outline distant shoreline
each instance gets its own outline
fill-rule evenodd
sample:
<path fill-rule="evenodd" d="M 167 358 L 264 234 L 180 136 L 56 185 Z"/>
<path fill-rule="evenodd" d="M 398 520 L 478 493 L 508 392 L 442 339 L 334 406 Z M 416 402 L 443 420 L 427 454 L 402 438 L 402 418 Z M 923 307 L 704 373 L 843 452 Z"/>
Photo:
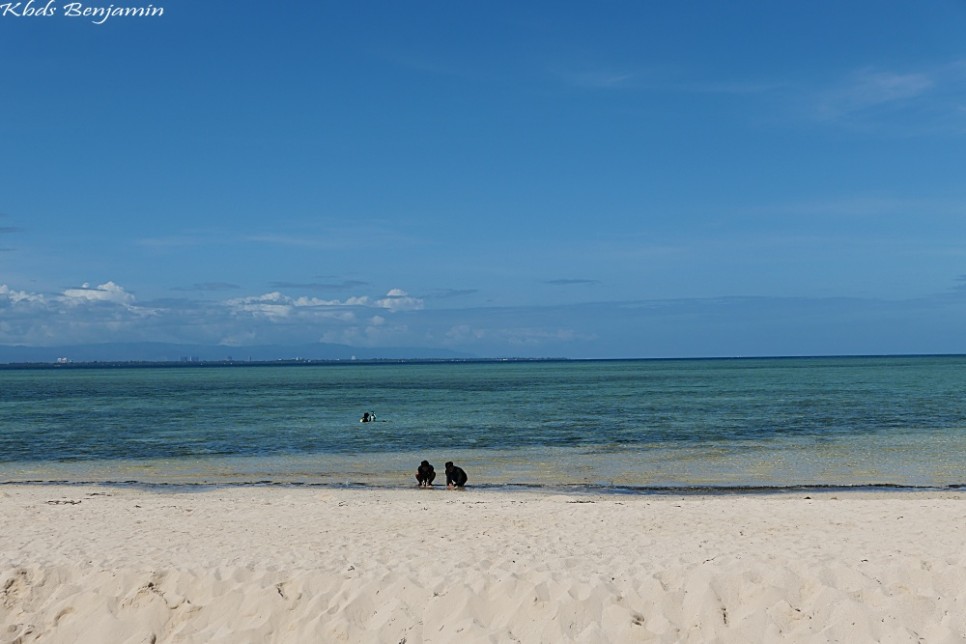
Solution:
<path fill-rule="evenodd" d="M 423 358 L 305 359 L 301 358 L 266 360 L 160 360 L 156 361 L 122 360 L 50 362 L 14 362 L 0 363 L 0 370 L 37 369 L 82 369 L 216 367 L 319 366 L 405 365 L 518 363 L 566 363 L 649 362 L 675 362 L 792 360 L 873 359 L 938 358 L 961 358 L 966 356 L 960 353 L 912 353 L 906 354 L 788 355 L 776 356 L 716 356 L 694 357 L 638 357 L 616 358 L 522 357 L 500 358 Z"/>
<path fill-rule="evenodd" d="M 0 369 L 96 369 L 127 368 L 169 368 L 228 367 L 304 366 L 340 366 L 406 364 L 436 364 L 529 362 L 567 362 L 572 360 L 567 358 L 473 358 L 469 359 L 453 358 L 430 358 L 340 359 L 296 359 L 258 360 L 182 360 L 160 361 L 85 361 L 58 363 L 42 362 L 0 363 Z"/>

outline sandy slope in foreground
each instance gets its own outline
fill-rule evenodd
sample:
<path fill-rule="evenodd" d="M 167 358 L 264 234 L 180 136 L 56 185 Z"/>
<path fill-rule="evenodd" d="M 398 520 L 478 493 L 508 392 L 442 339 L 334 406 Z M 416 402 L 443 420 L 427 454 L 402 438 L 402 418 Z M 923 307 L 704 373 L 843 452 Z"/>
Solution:
<path fill-rule="evenodd" d="M 0 642 L 457 642 L 806 641 L 958 642 L 966 640 L 966 495 L 935 494 L 672 497 L 570 496 L 521 493 L 242 488 L 176 493 L 95 487 L 1 486 L 0 499 Z"/>

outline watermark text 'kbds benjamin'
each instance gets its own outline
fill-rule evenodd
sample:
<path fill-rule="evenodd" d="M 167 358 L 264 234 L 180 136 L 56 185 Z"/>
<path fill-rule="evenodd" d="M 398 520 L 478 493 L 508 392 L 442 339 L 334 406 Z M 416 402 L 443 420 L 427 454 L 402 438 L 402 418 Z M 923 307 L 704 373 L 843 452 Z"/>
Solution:
<path fill-rule="evenodd" d="M 0 18 L 17 18 L 52 17 L 60 15 L 66 17 L 80 17 L 89 18 L 92 23 L 100 25 L 115 17 L 158 17 L 164 15 L 164 8 L 150 4 L 145 6 L 118 6 L 113 4 L 106 6 L 96 6 L 86 5 L 81 2 L 69 2 L 57 7 L 56 0 L 49 0 L 45 3 L 38 3 L 34 0 L 29 0 L 25 2 L 12 2 L 0 3 Z"/>

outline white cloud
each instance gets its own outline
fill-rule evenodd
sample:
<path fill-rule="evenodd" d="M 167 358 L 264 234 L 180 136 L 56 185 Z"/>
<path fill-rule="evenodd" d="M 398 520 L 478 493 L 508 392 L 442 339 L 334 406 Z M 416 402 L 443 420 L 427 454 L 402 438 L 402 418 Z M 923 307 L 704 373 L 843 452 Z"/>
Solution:
<path fill-rule="evenodd" d="M 333 299 L 329 300 L 305 296 L 293 298 L 277 291 L 259 295 L 225 300 L 225 305 L 235 313 L 244 313 L 278 319 L 295 315 L 308 316 L 316 315 L 320 317 L 350 321 L 356 316 L 351 311 L 334 309 L 344 309 L 348 307 L 364 307 L 371 306 L 370 298 L 363 296 L 350 297 L 343 300 Z"/>
<path fill-rule="evenodd" d="M 46 303 L 46 298 L 41 294 L 34 294 L 23 291 L 16 291 L 11 289 L 5 284 L 0 284 L 0 298 L 8 301 L 13 305 L 40 305 Z"/>
<path fill-rule="evenodd" d="M 236 314 L 248 314 L 277 320 L 293 316 L 310 317 L 321 317 L 346 321 L 354 321 L 354 314 L 351 309 L 366 308 L 378 308 L 393 312 L 423 309 L 423 299 L 409 296 L 403 289 L 393 288 L 382 298 L 374 300 L 367 296 L 354 296 L 343 299 L 325 299 L 303 296 L 294 298 L 277 291 L 259 295 L 226 300 L 225 305 Z"/>
<path fill-rule="evenodd" d="M 229 299 L 225 303 L 233 312 L 249 314 L 257 317 L 261 316 L 273 319 L 285 318 L 291 313 L 293 306 L 291 299 L 278 292 L 272 292 L 263 295 Z"/>
<path fill-rule="evenodd" d="M 367 306 L 370 299 L 366 296 L 350 297 L 344 300 L 326 300 L 318 298 L 303 296 L 292 300 L 293 305 L 299 307 L 316 307 Z"/>
<path fill-rule="evenodd" d="M 133 305 L 135 299 L 133 295 L 127 292 L 120 286 L 110 281 L 93 288 L 86 282 L 79 288 L 68 289 L 63 292 L 62 300 L 69 305 L 77 305 L 102 302 L 124 305 Z"/>
<path fill-rule="evenodd" d="M 402 311 L 421 310 L 424 306 L 424 301 L 419 298 L 409 296 L 407 292 L 401 289 L 395 288 L 387 292 L 385 297 L 376 301 L 374 305 L 392 312 Z"/>
<path fill-rule="evenodd" d="M 401 288 L 388 289 L 382 297 L 355 295 L 341 299 L 323 299 L 312 297 L 294 297 L 280 291 L 221 300 L 221 305 L 212 307 L 209 301 L 181 300 L 169 303 L 164 309 L 151 309 L 138 305 L 134 295 L 112 280 L 96 285 L 86 283 L 52 296 L 35 294 L 0 285 L 0 344 L 52 345 L 81 343 L 154 341 L 159 342 L 208 343 L 239 347 L 247 345 L 323 341 L 367 347 L 394 346 L 419 346 L 428 341 L 436 347 L 472 347 L 490 354 L 504 352 L 489 346 L 538 347 L 546 343 L 570 343 L 579 338 L 571 332 L 515 320 L 509 326 L 494 320 L 481 324 L 479 319 L 455 321 L 445 312 L 420 313 L 424 301 Z"/>
<path fill-rule="evenodd" d="M 163 314 L 172 312 L 159 309 L 137 306 L 133 295 L 112 280 L 96 286 L 85 283 L 78 287 L 66 289 L 59 295 L 51 296 L 15 290 L 6 285 L 0 285 L 0 309 L 4 310 L 5 323 L 0 330 L 0 344 L 48 345 L 54 343 L 89 342 L 103 342 L 122 337 L 126 340 L 157 327 L 145 322 L 151 318 L 163 325 L 167 319 Z"/>

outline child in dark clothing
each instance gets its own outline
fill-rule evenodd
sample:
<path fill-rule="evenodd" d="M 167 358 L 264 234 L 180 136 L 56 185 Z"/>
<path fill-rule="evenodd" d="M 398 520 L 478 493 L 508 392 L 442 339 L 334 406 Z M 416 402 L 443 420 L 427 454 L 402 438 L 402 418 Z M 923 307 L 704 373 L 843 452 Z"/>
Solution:
<path fill-rule="evenodd" d="M 419 487 L 431 487 L 436 475 L 434 468 L 428 461 L 423 460 L 416 471 L 416 477 Z"/>
<path fill-rule="evenodd" d="M 463 469 L 453 464 L 453 462 L 447 462 L 445 465 L 445 470 L 447 478 L 447 487 L 450 489 L 456 488 L 461 490 L 465 485 L 468 479 L 467 475 Z"/>

